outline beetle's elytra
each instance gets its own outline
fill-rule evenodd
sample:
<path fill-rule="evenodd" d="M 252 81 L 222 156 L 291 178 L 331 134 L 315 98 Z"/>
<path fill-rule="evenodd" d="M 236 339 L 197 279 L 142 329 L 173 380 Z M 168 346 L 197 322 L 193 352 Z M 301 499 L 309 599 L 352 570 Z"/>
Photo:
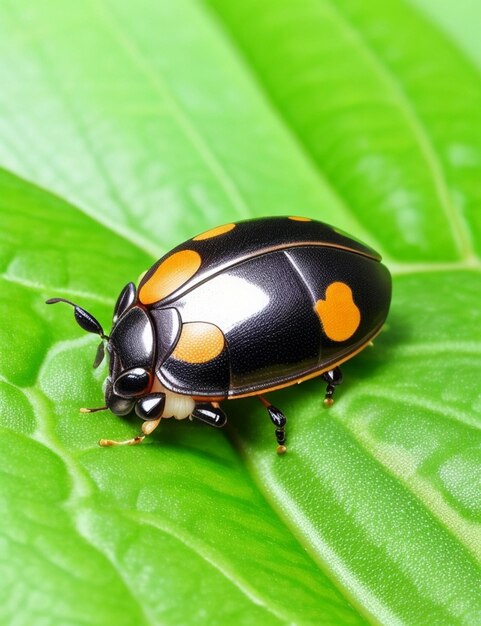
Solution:
<path fill-rule="evenodd" d="M 98 321 L 81 307 L 61 298 L 50 299 L 47 303 L 66 302 L 73 306 L 76 320 L 84 330 L 99 334 L 102 340 L 93 366 L 98 366 L 102 359 L 105 341 L 110 363 L 105 388 L 105 407 L 83 411 L 107 409 L 120 416 L 134 411 L 143 421 L 142 434 L 126 441 L 101 440 L 101 445 L 138 444 L 156 428 L 162 418 L 196 418 L 218 428 L 227 422 L 219 401 L 256 395 L 265 406 L 274 425 L 279 452 L 285 452 L 285 416 L 262 395 L 319 375 L 328 383 L 324 403 L 330 405 L 335 387 L 342 381 L 339 365 L 361 351 L 379 333 L 388 313 L 391 296 L 391 278 L 379 255 L 372 249 L 331 226 L 308 218 L 292 217 L 273 217 L 228 224 L 207 231 L 179 245 L 154 264 L 145 274 L 137 287 L 130 281 L 122 291 L 115 305 L 111 335 L 107 337 Z"/>

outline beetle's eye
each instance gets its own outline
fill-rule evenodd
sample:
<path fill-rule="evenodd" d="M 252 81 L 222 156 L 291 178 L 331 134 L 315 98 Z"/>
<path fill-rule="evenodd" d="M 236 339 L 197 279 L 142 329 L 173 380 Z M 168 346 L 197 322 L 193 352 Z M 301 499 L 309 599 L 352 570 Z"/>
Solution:
<path fill-rule="evenodd" d="M 113 321 L 114 325 L 117 321 L 131 306 L 134 303 L 136 295 L 136 289 L 134 283 L 130 281 L 123 289 L 118 298 L 114 310 Z"/>

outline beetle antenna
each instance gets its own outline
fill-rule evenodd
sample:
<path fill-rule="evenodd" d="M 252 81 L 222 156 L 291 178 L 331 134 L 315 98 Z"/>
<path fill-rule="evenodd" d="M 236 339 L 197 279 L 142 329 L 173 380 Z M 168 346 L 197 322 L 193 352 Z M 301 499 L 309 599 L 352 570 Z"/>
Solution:
<path fill-rule="evenodd" d="M 102 406 L 104 407 L 92 408 L 88 408 L 82 407 L 79 409 L 80 413 L 89 413 L 101 411 L 106 410 L 109 408 L 106 406 Z"/>
<path fill-rule="evenodd" d="M 51 298 L 46 301 L 46 304 L 53 304 L 61 302 L 71 305 L 74 309 L 74 315 L 77 322 L 82 328 L 88 332 L 100 335 L 101 339 L 109 340 L 109 337 L 105 334 L 101 325 L 94 316 L 81 307 L 66 299 L 62 298 Z"/>

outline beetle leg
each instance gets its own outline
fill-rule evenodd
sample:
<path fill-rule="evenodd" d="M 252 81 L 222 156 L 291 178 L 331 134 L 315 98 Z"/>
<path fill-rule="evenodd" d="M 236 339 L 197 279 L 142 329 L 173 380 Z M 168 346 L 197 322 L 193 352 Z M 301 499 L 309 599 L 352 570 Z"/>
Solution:
<path fill-rule="evenodd" d="M 102 447 L 120 446 L 129 445 L 136 445 L 142 443 L 146 435 L 140 435 L 127 440 L 119 441 L 108 439 L 100 439 L 98 444 Z"/>
<path fill-rule="evenodd" d="M 161 420 L 161 416 L 158 419 L 145 421 L 142 425 L 142 431 L 144 436 L 148 436 L 149 435 L 156 429 L 159 424 Z"/>
<path fill-rule="evenodd" d="M 322 377 L 328 384 L 326 388 L 326 392 L 324 400 L 324 404 L 327 408 L 332 405 L 334 401 L 333 396 L 336 386 L 342 383 L 343 378 L 342 373 L 339 367 L 332 368 L 333 369 L 323 373 Z"/>
<path fill-rule="evenodd" d="M 284 454 L 287 450 L 285 443 L 286 439 L 285 427 L 287 421 L 285 416 L 279 409 L 274 406 L 266 399 L 262 396 L 257 396 L 266 409 L 272 422 L 276 426 L 275 433 L 278 446 L 277 451 L 278 454 Z"/>
<path fill-rule="evenodd" d="M 197 404 L 191 415 L 194 418 L 204 422 L 211 426 L 218 428 L 223 427 L 227 421 L 226 415 L 216 402 L 208 403 Z"/>
<path fill-rule="evenodd" d="M 98 444 L 102 447 L 107 447 L 127 445 L 136 445 L 142 443 L 146 436 L 150 435 L 157 427 L 161 420 L 160 416 L 158 419 L 144 421 L 142 425 L 142 434 L 127 440 L 121 441 L 112 440 L 108 439 L 101 439 Z"/>

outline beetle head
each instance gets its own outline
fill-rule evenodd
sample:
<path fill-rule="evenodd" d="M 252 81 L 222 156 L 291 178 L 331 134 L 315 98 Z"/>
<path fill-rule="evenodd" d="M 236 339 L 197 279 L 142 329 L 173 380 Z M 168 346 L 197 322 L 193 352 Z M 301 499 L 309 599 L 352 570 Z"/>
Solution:
<path fill-rule="evenodd" d="M 104 358 L 104 342 L 107 342 L 107 353 L 109 357 L 109 374 L 104 387 L 106 407 L 118 416 L 127 415 L 135 408 L 138 415 L 144 419 L 151 419 L 152 407 L 138 402 L 149 392 L 153 384 L 154 336 L 152 324 L 148 315 L 142 307 L 135 305 L 136 291 L 134 284 L 130 282 L 121 292 L 114 309 L 112 333 L 108 337 L 94 316 L 73 302 L 62 298 L 47 299 L 47 304 L 62 302 L 72 305 L 77 323 L 85 330 L 99 335 L 102 339 L 95 358 L 94 367 L 98 367 Z M 156 413 L 159 413 L 160 408 L 159 401 L 156 406 Z"/>

